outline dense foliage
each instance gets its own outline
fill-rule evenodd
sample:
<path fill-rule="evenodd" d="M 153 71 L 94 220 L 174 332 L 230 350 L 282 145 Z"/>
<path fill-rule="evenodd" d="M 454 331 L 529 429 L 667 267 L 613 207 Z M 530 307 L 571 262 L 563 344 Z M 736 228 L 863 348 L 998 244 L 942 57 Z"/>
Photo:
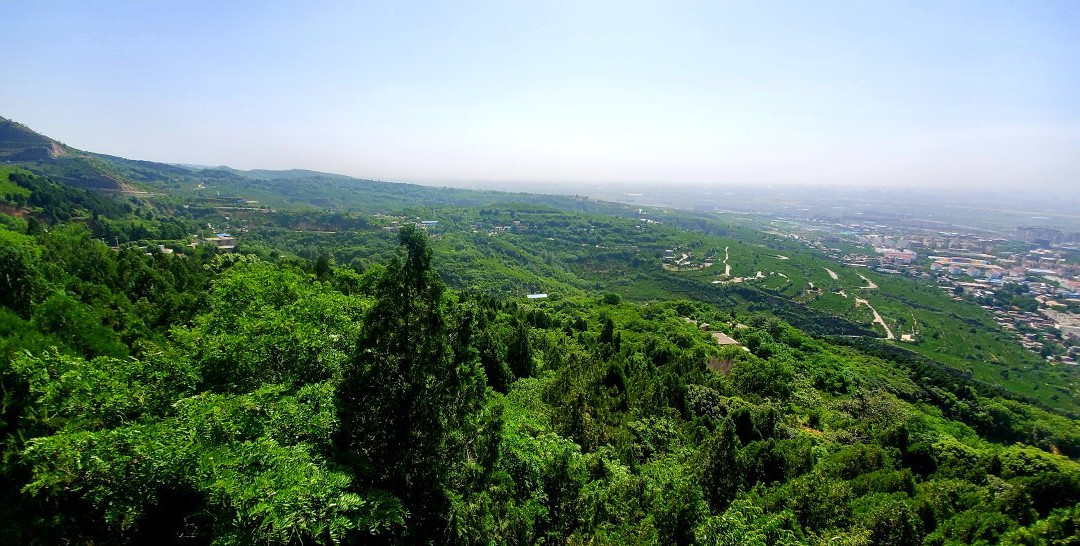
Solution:
<path fill-rule="evenodd" d="M 631 249 L 608 248 L 606 258 L 570 250 L 596 244 L 593 222 L 575 216 L 530 224 L 539 235 L 512 244 L 490 241 L 497 254 L 481 255 L 469 241 L 484 234 L 430 236 L 409 224 L 350 245 L 315 247 L 299 243 L 305 233 L 272 231 L 287 225 L 352 222 L 344 217 L 294 214 L 251 239 L 250 251 L 232 254 L 201 246 L 180 255 L 124 243 L 113 249 L 99 239 L 107 226 L 145 226 L 147 242 L 172 229 L 201 229 L 178 213 L 150 215 L 138 206 L 95 213 L 93 197 L 60 200 L 70 215 L 50 217 L 28 200 L 53 186 L 20 178 L 20 218 L 0 228 L 0 426 L 4 441 L 0 477 L 0 526 L 11 543 L 186 541 L 228 543 L 355 542 L 499 543 L 912 544 L 981 543 L 1038 544 L 1075 542 L 1080 516 L 1080 429 L 1076 420 L 923 355 L 871 339 L 814 336 L 771 313 L 767 301 L 727 306 L 723 298 L 630 300 L 597 285 L 587 270 L 640 260 Z M 528 300 L 513 293 L 536 288 L 552 291 L 547 299 Z M 549 229 L 566 234 L 540 254 Z M 739 344 L 719 345 L 713 331 L 732 336 Z M 626 226 L 644 242 L 652 236 Z M 630 274 L 606 270 L 616 280 Z"/>

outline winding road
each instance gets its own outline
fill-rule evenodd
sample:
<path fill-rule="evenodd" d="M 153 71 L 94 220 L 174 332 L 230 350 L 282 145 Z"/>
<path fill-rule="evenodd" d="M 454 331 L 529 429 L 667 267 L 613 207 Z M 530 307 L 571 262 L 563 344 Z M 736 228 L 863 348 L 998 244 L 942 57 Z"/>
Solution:
<path fill-rule="evenodd" d="M 860 304 L 865 305 L 870 309 L 873 314 L 874 318 L 873 322 L 876 323 L 881 324 L 886 333 L 887 339 L 891 340 L 895 339 L 895 335 L 874 307 L 870 304 L 868 300 L 860 298 L 855 298 L 855 304 L 857 308 Z"/>

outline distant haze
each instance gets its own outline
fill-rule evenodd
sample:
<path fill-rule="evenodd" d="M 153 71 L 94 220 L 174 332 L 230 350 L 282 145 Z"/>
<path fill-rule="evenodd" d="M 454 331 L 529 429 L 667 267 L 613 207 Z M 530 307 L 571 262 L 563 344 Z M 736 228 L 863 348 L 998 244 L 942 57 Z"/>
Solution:
<path fill-rule="evenodd" d="M 255 168 L 308 168 L 368 178 L 447 184 L 530 182 L 574 183 L 818 184 L 1064 190 L 1080 188 L 1080 2 L 680 2 L 502 1 L 483 2 L 257 3 L 229 2 L 16 2 L 5 5 L 0 45 L 0 113 L 78 148 L 138 159 Z"/>

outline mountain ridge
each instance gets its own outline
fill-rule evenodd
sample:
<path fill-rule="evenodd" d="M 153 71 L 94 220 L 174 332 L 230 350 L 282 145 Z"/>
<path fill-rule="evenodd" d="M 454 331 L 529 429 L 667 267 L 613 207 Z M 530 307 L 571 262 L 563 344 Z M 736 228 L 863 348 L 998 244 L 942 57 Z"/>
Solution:
<path fill-rule="evenodd" d="M 390 184 L 402 186 L 422 186 L 414 184 L 371 180 L 340 174 L 304 169 L 258 169 L 242 170 L 225 165 L 217 166 L 190 165 L 137 159 L 77 149 L 36 131 L 22 123 L 0 116 L 0 162 L 18 166 L 40 175 L 44 175 L 71 186 L 98 191 L 129 193 L 167 189 L 179 180 L 197 183 L 206 180 L 220 181 L 225 178 L 235 185 L 242 185 L 246 182 L 291 181 L 295 182 L 314 179 L 361 183 Z"/>
<path fill-rule="evenodd" d="M 34 131 L 27 126 L 4 117 L 0 115 L 0 161 L 35 161 L 45 159 L 54 159 L 68 154 L 68 147 L 53 139 Z"/>

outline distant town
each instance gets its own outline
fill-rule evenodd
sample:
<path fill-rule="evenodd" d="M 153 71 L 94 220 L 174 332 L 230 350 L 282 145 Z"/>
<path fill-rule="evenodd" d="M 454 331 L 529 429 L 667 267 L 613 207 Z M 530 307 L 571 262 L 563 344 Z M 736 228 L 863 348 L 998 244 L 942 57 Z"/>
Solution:
<path fill-rule="evenodd" d="M 970 299 L 989 311 L 1002 327 L 1015 333 L 1020 344 L 1054 364 L 1076 365 L 1080 359 L 1080 234 L 1043 227 L 1019 226 L 1010 237 L 975 229 L 961 231 L 952 226 L 942 229 L 900 216 L 881 215 L 864 221 L 839 220 L 834 218 L 787 216 L 772 221 L 777 233 L 800 239 L 807 245 L 851 266 L 864 267 L 879 273 L 916 277 L 934 283 L 954 299 Z"/>

